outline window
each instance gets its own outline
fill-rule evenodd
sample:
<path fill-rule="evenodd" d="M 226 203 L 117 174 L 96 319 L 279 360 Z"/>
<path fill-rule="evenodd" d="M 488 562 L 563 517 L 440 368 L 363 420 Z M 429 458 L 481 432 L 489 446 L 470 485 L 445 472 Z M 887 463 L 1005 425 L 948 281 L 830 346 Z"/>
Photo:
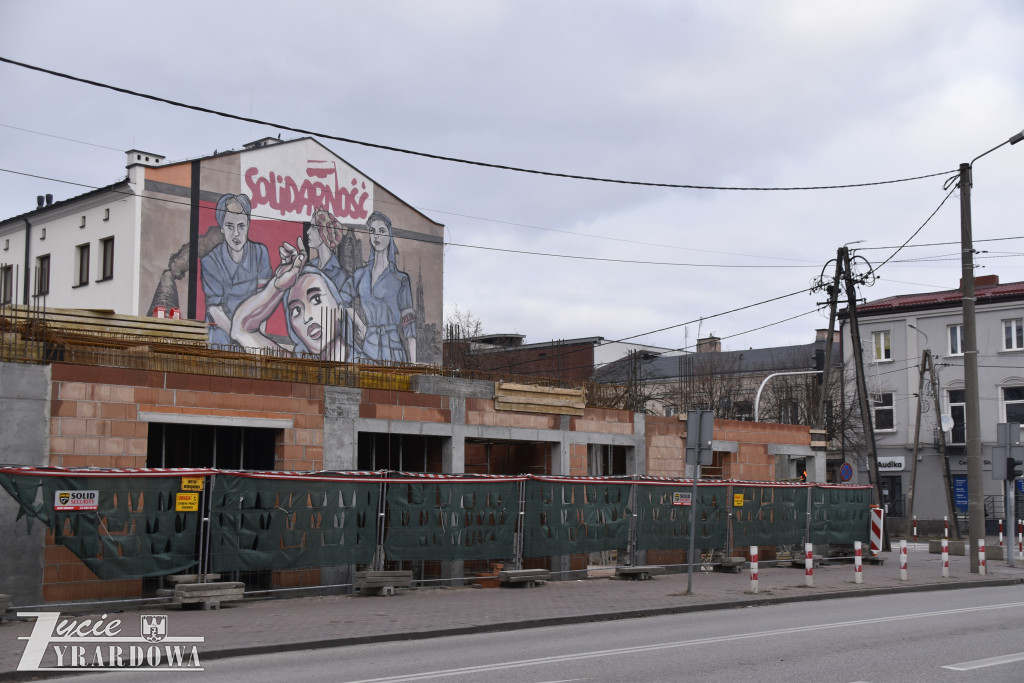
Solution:
<path fill-rule="evenodd" d="M 50 255 L 48 254 L 36 258 L 35 289 L 35 296 L 44 296 L 49 294 L 50 284 Z"/>
<path fill-rule="evenodd" d="M 1003 350 L 1019 350 L 1024 349 L 1024 319 L 1020 318 L 1003 320 L 1004 342 Z"/>
<path fill-rule="evenodd" d="M 76 255 L 77 269 L 76 287 L 87 285 L 89 281 L 90 245 L 87 243 L 78 246 Z"/>
<path fill-rule="evenodd" d="M 890 332 L 886 330 L 884 331 L 878 331 L 873 333 L 874 361 L 888 361 L 892 359 L 890 341 Z"/>
<path fill-rule="evenodd" d="M 1024 423 L 1024 386 L 1014 386 L 1010 387 L 1003 387 L 1002 390 L 1004 409 L 1004 422 L 1011 423 Z"/>
<path fill-rule="evenodd" d="M 10 304 L 13 300 L 13 265 L 0 266 L 0 304 Z"/>
<path fill-rule="evenodd" d="M 949 414 L 953 421 L 953 427 L 950 434 L 949 443 L 953 445 L 962 445 L 966 444 L 966 416 L 965 393 L 963 389 L 953 390 L 948 390 Z"/>
<path fill-rule="evenodd" d="M 963 355 L 964 341 L 964 333 L 962 324 L 956 324 L 947 326 L 948 334 L 948 347 L 950 355 Z"/>
<path fill-rule="evenodd" d="M 101 280 L 108 280 L 113 278 L 114 258 L 114 237 L 109 237 L 100 240 L 102 252 L 102 275 Z"/>
<path fill-rule="evenodd" d="M 894 417 L 894 410 L 893 393 L 881 393 L 872 395 L 874 426 L 876 430 L 892 430 L 895 428 Z"/>

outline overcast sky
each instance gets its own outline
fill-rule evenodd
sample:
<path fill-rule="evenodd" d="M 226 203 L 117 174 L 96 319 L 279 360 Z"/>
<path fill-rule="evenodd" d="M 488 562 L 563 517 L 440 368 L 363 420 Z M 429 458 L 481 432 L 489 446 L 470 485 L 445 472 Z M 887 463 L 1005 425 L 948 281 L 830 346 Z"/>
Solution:
<path fill-rule="evenodd" d="M 136 91 L 312 131 L 433 154 L 562 173 L 656 183 L 754 187 L 799 187 L 887 181 L 954 170 L 1024 128 L 1024 4 L 1017 0 L 699 2 L 505 1 L 229 2 L 115 3 L 0 0 L 0 56 Z M 530 342 L 597 336 L 678 348 L 714 332 L 728 349 L 809 343 L 828 318 L 813 310 L 823 297 L 803 293 L 727 315 L 718 314 L 806 289 L 845 242 L 876 266 L 919 229 L 943 200 L 945 176 L 866 188 L 764 192 L 655 188 L 528 175 L 321 140 L 345 160 L 446 227 L 444 303 L 473 311 L 488 332 L 518 332 Z M 124 178 L 124 150 L 138 148 L 176 161 L 208 155 L 269 135 L 293 139 L 295 133 L 188 111 L 0 63 L 0 218 L 31 210 L 39 193 L 61 200 Z M 1000 149 L 976 163 L 972 199 L 979 274 L 998 274 L 1003 282 L 1024 280 L 1024 144 Z M 959 286 L 959 196 L 957 192 L 861 295 L 869 299 Z"/>

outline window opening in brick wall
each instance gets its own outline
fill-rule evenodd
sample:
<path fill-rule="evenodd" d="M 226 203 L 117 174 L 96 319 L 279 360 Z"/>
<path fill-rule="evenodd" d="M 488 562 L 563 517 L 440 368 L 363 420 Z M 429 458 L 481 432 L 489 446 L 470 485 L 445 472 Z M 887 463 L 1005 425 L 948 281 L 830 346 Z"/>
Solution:
<path fill-rule="evenodd" d="M 357 469 L 362 470 L 380 470 L 384 469 L 411 472 L 441 473 L 443 469 L 442 458 L 442 438 L 429 436 L 360 432 L 358 436 Z"/>
<path fill-rule="evenodd" d="M 190 468 L 213 467 L 226 469 L 275 470 L 275 445 L 281 430 L 264 428 L 179 424 L 150 423 L 147 447 L 147 467 L 186 467 Z"/>

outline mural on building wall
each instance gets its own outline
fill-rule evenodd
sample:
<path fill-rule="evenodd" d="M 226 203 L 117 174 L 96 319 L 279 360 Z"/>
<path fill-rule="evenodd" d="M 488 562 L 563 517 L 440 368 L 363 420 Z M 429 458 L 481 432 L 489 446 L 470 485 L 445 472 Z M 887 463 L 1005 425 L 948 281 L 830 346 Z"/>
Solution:
<path fill-rule="evenodd" d="M 391 216 L 374 207 L 372 182 L 336 160 L 309 159 L 309 145 L 280 144 L 238 154 L 239 172 L 215 170 L 204 175 L 204 189 L 199 211 L 198 268 L 195 317 L 210 322 L 210 343 L 224 347 L 314 355 L 326 359 L 370 363 L 440 361 L 439 325 L 425 320 L 423 257 L 435 247 L 440 267 L 440 248 L 411 240 L 412 265 L 418 269 L 415 289 L 408 269 L 410 258 L 399 259 L 401 238 L 397 238 Z M 186 309 L 178 285 L 189 280 L 189 242 L 170 254 L 155 288 L 150 310 Z M 221 176 L 228 177 L 225 183 L 206 182 Z M 217 159 L 221 168 L 230 165 L 223 159 Z M 211 184 L 223 192 L 210 194 Z M 403 235 L 410 235 L 418 229 L 407 228 Z"/>

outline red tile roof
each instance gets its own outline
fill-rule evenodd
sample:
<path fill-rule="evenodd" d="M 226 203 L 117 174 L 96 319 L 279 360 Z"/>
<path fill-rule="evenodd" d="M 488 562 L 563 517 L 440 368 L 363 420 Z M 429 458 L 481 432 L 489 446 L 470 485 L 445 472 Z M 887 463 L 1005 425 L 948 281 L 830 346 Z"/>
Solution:
<path fill-rule="evenodd" d="M 858 307 L 858 313 L 878 313 L 899 310 L 908 310 L 926 308 L 938 308 L 959 305 L 962 299 L 962 293 L 960 289 L 954 289 L 935 292 L 900 295 L 872 301 Z M 981 304 L 985 302 L 1013 298 L 1024 298 L 1024 281 L 1004 284 L 976 285 L 975 290 L 976 303 Z"/>

